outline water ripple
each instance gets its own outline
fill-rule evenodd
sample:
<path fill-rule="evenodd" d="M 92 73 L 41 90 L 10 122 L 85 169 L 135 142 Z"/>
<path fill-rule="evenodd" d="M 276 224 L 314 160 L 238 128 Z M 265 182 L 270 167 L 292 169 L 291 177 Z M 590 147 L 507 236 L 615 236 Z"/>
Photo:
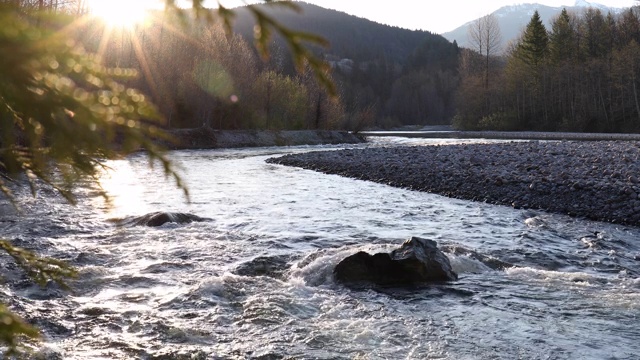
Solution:
<path fill-rule="evenodd" d="M 149 169 L 142 154 L 111 163 L 112 173 L 105 175 L 103 187 L 115 197 L 110 208 L 87 191 L 78 207 L 68 207 L 53 193 L 43 193 L 36 200 L 24 193 L 25 215 L 19 216 L 0 202 L 0 233 L 17 245 L 67 260 L 79 269 L 79 278 L 71 282 L 73 293 L 50 285 L 42 289 L 32 286 L 9 261 L 0 258 L 0 269 L 8 281 L 0 287 L 0 298 L 44 330 L 46 346 L 42 349 L 69 359 L 100 358 L 209 358 L 394 359 L 572 359 L 633 358 L 640 351 L 637 315 L 640 310 L 640 229 L 454 199 L 298 169 L 264 164 L 267 157 L 289 152 L 314 151 L 315 147 L 298 147 L 203 151 L 181 151 L 170 154 L 183 168 L 193 201 L 186 204 L 180 192 L 165 181 L 161 169 Z M 434 239 L 444 250 L 461 278 L 449 284 L 404 289 L 348 290 L 333 280 L 333 267 L 343 258 L 358 251 L 390 251 L 411 235 Z M 153 211 L 186 212 L 214 220 L 206 223 L 166 224 L 156 228 L 115 226 L 109 219 L 143 215 Z M 395 146 L 389 140 L 360 146 Z M 418 146 L 435 140 L 411 140 Z"/>

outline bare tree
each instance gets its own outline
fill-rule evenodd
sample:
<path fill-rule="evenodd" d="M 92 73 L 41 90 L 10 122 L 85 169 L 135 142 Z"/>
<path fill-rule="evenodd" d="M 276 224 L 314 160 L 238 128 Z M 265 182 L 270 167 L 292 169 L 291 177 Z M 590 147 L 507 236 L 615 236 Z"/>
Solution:
<path fill-rule="evenodd" d="M 489 78 L 491 61 L 491 57 L 496 55 L 500 52 L 502 38 L 500 29 L 496 18 L 493 14 L 489 14 L 474 21 L 468 29 L 468 36 L 472 49 L 478 52 L 484 58 L 485 88 L 489 88 Z"/>

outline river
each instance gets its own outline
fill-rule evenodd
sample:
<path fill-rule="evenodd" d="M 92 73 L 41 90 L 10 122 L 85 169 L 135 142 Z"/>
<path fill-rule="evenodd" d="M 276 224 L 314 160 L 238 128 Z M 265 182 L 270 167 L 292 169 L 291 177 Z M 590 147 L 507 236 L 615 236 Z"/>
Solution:
<path fill-rule="evenodd" d="M 111 169 L 102 176 L 102 185 L 113 197 L 108 205 L 90 189 L 80 190 L 81 203 L 73 208 L 49 190 L 40 190 L 37 198 L 19 193 L 25 214 L 15 215 L 6 201 L 0 202 L 0 234 L 21 246 L 68 261 L 79 269 L 80 277 L 71 281 L 72 293 L 53 285 L 42 288 L 32 285 L 6 260 L 0 267 L 7 280 L 0 288 L 0 298 L 44 330 L 41 353 L 52 359 L 615 359 L 640 359 L 640 229 L 532 211 L 459 200 L 331 175 L 265 163 L 264 159 L 286 153 L 340 148 L 340 146 L 179 151 L 170 155 L 179 164 L 192 196 L 190 204 L 158 168 L 150 169 L 143 154 L 110 163 Z M 332 269 L 341 259 L 360 250 L 374 251 L 394 249 L 410 236 L 428 237 L 444 247 L 460 280 L 450 283 L 406 289 L 351 290 L 333 282 Z M 213 220 L 182 225 L 166 224 L 157 228 L 115 226 L 112 220 L 156 211 L 188 212 Z M 389 146 L 453 142 L 457 140 L 379 138 L 364 146 Z M 474 258 L 450 249 L 470 250 L 515 265 L 503 271 L 493 270 Z"/>

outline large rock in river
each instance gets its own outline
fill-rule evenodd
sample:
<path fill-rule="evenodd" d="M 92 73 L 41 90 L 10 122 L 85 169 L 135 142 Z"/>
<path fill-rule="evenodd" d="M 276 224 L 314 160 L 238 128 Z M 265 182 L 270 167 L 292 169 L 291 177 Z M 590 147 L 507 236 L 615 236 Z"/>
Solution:
<path fill-rule="evenodd" d="M 400 248 L 388 253 L 377 253 L 373 255 L 361 251 L 342 260 L 334 269 L 334 275 L 337 281 L 350 285 L 359 285 L 369 283 L 382 286 L 401 286 L 431 282 L 436 282 L 457 280 L 458 276 L 453 270 L 447 257 L 438 249 L 436 241 L 411 236 Z"/>
<path fill-rule="evenodd" d="M 200 217 L 192 214 L 175 212 L 154 212 L 145 215 L 121 220 L 116 222 L 121 226 L 144 226 L 157 227 L 169 222 L 174 223 L 182 224 L 194 222 L 209 221 L 212 219 Z"/>

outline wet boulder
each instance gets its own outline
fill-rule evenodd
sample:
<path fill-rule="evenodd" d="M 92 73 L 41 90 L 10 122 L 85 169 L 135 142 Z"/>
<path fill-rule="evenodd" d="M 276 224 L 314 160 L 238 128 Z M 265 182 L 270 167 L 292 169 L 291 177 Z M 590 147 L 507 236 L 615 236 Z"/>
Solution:
<path fill-rule="evenodd" d="M 265 276 L 279 278 L 289 269 L 290 265 L 291 256 L 287 255 L 278 255 L 274 256 L 263 256 L 257 257 L 250 261 L 240 264 L 233 272 L 234 274 L 244 276 Z"/>
<path fill-rule="evenodd" d="M 417 237 L 411 237 L 399 248 L 389 253 L 377 253 L 372 255 L 361 251 L 342 260 L 334 269 L 334 275 L 337 281 L 349 285 L 375 284 L 381 286 L 403 286 L 423 283 L 449 281 L 457 280 L 458 276 L 453 270 L 448 259 L 437 247 L 437 242 Z"/>
<path fill-rule="evenodd" d="M 186 213 L 162 212 L 155 212 L 144 215 L 117 221 L 118 225 L 125 226 L 142 226 L 157 227 L 167 223 L 173 223 L 184 224 L 194 222 L 210 221 L 211 219 L 201 217 L 191 214 Z"/>

